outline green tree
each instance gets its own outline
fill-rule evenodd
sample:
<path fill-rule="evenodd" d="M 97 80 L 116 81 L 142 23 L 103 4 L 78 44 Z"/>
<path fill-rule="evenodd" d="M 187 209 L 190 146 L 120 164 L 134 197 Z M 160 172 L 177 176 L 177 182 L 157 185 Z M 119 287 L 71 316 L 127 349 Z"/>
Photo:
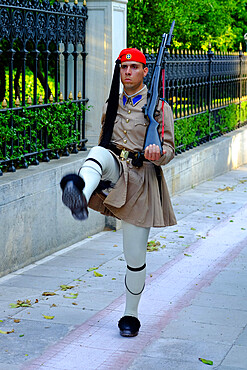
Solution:
<path fill-rule="evenodd" d="M 159 1 L 140 0 L 129 0 L 128 5 L 128 47 L 151 48 L 157 48 L 163 33 L 168 32 L 172 20 L 176 20 L 173 43 L 176 48 L 207 49 L 210 41 L 213 48 L 221 51 L 238 50 L 240 42 L 244 42 L 243 36 L 247 31 L 247 2 L 243 0 L 166 0 Z"/>

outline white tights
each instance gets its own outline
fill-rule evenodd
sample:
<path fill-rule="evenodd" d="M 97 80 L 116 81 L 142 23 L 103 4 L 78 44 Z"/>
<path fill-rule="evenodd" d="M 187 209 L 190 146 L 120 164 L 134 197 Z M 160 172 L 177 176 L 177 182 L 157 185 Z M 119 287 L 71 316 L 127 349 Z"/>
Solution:
<path fill-rule="evenodd" d="M 143 289 L 144 289 L 146 273 L 146 254 L 148 237 L 150 228 L 139 227 L 122 221 L 123 235 L 123 249 L 124 255 L 127 265 L 125 281 L 126 287 L 126 303 L 124 315 L 138 317 L 138 306 Z M 85 187 L 83 192 L 88 202 L 93 192 L 97 187 L 101 179 L 110 181 L 114 184 L 118 180 L 120 175 L 119 164 L 112 154 L 106 149 L 97 145 L 91 149 L 87 157 L 85 162 L 79 172 L 79 175 L 85 180 Z"/>

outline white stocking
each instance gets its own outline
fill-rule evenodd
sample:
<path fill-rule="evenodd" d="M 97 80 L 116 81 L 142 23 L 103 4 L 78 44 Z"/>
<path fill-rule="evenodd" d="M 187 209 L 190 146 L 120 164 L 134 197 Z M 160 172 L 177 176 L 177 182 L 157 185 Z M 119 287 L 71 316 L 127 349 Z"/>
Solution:
<path fill-rule="evenodd" d="M 108 180 L 115 184 L 118 179 L 120 174 L 118 162 L 108 150 L 100 146 L 96 146 L 91 149 L 85 161 L 78 174 L 84 179 L 85 185 L 83 192 L 88 202 L 93 192 L 97 187 L 101 179 Z"/>
<path fill-rule="evenodd" d="M 146 271 L 146 254 L 148 237 L 150 228 L 144 228 L 133 225 L 122 221 L 123 233 L 123 249 L 125 258 L 127 265 L 125 281 L 126 287 L 126 303 L 124 315 L 138 317 L 138 306 L 141 296 L 143 290 L 145 285 Z"/>

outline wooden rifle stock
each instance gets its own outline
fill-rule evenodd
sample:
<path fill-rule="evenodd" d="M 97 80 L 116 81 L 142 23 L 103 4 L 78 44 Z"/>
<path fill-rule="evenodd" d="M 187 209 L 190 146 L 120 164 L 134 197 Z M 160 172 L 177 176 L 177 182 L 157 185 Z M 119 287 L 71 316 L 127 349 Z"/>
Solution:
<path fill-rule="evenodd" d="M 156 59 L 155 66 L 151 80 L 150 87 L 148 91 L 147 100 L 147 104 L 143 108 L 145 117 L 149 119 L 149 125 L 146 132 L 145 140 L 144 145 L 144 149 L 151 144 L 155 144 L 159 146 L 161 154 L 163 156 L 163 151 L 159 133 L 158 128 L 159 124 L 155 119 L 155 115 L 159 99 L 159 87 L 161 72 L 161 66 L 164 52 L 166 48 L 170 46 L 172 38 L 173 28 L 174 30 L 175 21 L 173 21 L 170 30 L 169 34 L 163 34 L 162 39 Z"/>

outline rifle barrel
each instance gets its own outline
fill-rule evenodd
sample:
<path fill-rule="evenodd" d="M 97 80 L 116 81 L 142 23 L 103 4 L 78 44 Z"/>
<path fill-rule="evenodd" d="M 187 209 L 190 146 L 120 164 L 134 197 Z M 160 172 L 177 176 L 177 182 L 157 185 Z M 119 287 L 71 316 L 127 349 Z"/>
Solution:
<path fill-rule="evenodd" d="M 175 24 L 175 19 L 172 23 L 168 37 L 166 44 L 166 47 L 170 46 L 171 44 L 172 37 L 173 31 Z"/>

